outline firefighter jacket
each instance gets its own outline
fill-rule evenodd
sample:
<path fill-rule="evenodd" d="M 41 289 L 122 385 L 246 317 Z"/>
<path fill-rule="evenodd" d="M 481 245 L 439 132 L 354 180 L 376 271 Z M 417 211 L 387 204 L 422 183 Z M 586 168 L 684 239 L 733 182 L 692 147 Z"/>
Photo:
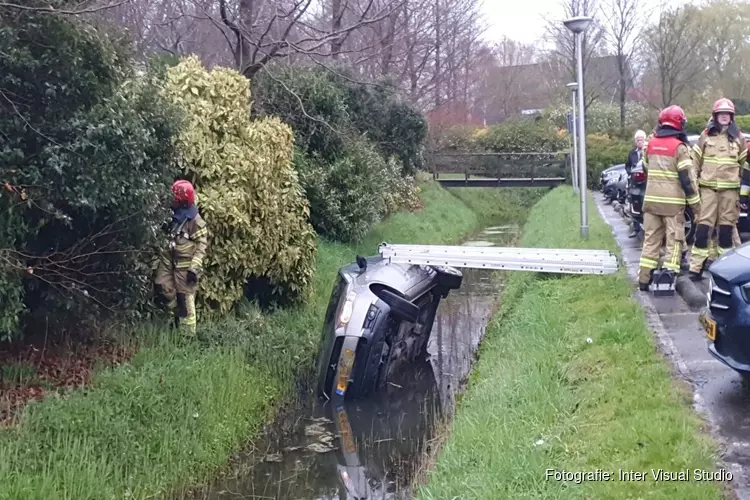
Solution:
<path fill-rule="evenodd" d="M 747 159 L 748 147 L 746 140 L 734 123 L 724 130 L 720 130 L 710 121 L 708 126 L 701 134 L 693 149 L 693 167 L 699 186 L 717 190 L 740 189 L 741 172 Z"/>
<path fill-rule="evenodd" d="M 692 165 L 689 146 L 676 137 L 672 136 L 662 137 L 650 137 L 643 159 L 644 165 L 647 169 L 647 183 L 643 211 L 655 215 L 669 217 L 678 215 L 684 208 L 686 204 L 695 205 L 700 201 L 695 181 L 689 173 Z"/>
<path fill-rule="evenodd" d="M 198 275 L 203 267 L 203 262 L 208 246 L 208 231 L 206 223 L 196 211 L 189 217 L 183 217 L 173 218 L 168 231 L 169 237 L 169 245 L 168 254 L 174 270 L 194 271 Z"/>

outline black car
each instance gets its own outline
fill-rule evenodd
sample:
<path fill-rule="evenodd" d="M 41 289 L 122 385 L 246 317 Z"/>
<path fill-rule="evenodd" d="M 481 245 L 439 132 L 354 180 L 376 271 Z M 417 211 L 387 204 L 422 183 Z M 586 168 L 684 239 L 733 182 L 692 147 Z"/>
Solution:
<path fill-rule="evenodd" d="M 700 319 L 709 340 L 708 350 L 715 358 L 744 376 L 750 375 L 750 243 L 745 243 L 738 248 L 728 251 L 716 260 L 708 269 L 709 275 L 709 291 L 707 299 L 707 307 L 701 312 Z"/>

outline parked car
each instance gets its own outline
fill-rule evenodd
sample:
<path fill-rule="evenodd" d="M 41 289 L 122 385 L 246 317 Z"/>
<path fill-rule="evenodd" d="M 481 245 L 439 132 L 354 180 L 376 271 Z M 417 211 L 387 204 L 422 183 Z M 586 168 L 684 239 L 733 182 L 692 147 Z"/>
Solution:
<path fill-rule="evenodd" d="M 750 315 L 750 243 L 745 243 L 739 247 L 725 253 L 709 267 L 709 289 L 706 308 L 701 312 L 700 319 L 709 340 L 708 350 L 717 359 L 745 377 L 750 375 Z"/>
<path fill-rule="evenodd" d="M 339 269 L 330 299 L 324 322 L 318 367 L 317 384 L 319 395 L 329 397 L 363 397 L 384 386 L 392 374 L 405 362 L 413 362 L 426 355 L 426 347 L 440 300 L 462 285 L 462 272 L 451 267 L 396 264 L 377 256 L 368 258 L 358 257 L 356 262 Z"/>
<path fill-rule="evenodd" d="M 617 184 L 625 173 L 625 163 L 614 165 L 602 171 L 600 182 L 601 184 L 601 190 L 604 194 L 605 197 L 611 201 L 617 200 Z"/>

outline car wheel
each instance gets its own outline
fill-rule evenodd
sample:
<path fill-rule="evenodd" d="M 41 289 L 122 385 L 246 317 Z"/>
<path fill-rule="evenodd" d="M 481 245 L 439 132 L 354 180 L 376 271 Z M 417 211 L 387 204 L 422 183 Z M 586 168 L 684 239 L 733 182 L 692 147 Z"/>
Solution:
<path fill-rule="evenodd" d="M 391 308 L 391 312 L 401 319 L 414 323 L 418 320 L 420 313 L 420 308 L 416 305 L 406 299 L 387 289 L 382 289 L 376 295 Z"/>
<path fill-rule="evenodd" d="M 445 290 L 452 290 L 459 289 L 462 283 L 462 273 L 458 269 L 447 266 L 431 266 L 438 274 L 438 283 L 441 288 Z"/>

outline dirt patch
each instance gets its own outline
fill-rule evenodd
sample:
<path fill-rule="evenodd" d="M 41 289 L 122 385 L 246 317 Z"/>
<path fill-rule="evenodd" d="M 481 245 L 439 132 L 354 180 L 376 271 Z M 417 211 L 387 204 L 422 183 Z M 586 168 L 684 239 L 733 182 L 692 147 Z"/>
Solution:
<path fill-rule="evenodd" d="M 90 382 L 94 367 L 101 363 L 106 366 L 118 365 L 128 360 L 134 352 L 134 348 L 102 343 L 57 345 L 32 343 L 23 345 L 0 346 L 0 426 L 13 425 L 21 409 L 31 400 L 40 400 L 52 392 L 63 392 L 68 389 L 84 386 Z"/>

